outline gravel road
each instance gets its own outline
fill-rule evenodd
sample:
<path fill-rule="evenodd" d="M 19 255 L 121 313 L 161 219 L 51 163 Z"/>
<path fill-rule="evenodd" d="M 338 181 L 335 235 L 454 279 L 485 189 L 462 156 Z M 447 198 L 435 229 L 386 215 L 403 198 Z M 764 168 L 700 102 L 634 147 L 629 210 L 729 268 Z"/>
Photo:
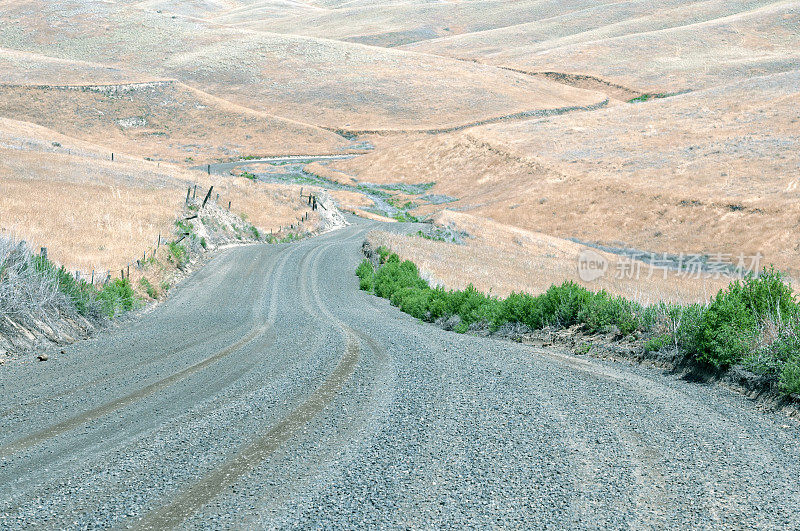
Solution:
<path fill-rule="evenodd" d="M 800 429 L 795 421 L 757 410 L 746 398 L 723 389 L 682 381 L 653 369 L 573 357 L 562 351 L 456 334 L 417 321 L 359 289 L 354 272 L 365 233 L 378 224 L 364 222 L 295 244 L 228 248 L 174 291 L 169 301 L 99 337 L 70 347 L 45 363 L 15 362 L 0 369 L 0 528 L 99 528 L 423 527 L 628 528 L 800 528 Z"/>

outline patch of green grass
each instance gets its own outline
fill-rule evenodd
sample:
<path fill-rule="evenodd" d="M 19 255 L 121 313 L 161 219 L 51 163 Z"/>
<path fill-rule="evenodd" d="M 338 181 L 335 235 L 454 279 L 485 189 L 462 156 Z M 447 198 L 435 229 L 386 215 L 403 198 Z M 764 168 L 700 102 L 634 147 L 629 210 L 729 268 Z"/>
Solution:
<path fill-rule="evenodd" d="M 139 282 L 140 285 L 151 299 L 158 299 L 158 293 L 156 289 L 149 280 L 143 277 Z"/>
<path fill-rule="evenodd" d="M 589 353 L 592 349 L 592 344 L 588 342 L 583 342 L 576 348 L 574 352 L 579 355 L 584 355 Z"/>
<path fill-rule="evenodd" d="M 187 262 L 188 258 L 188 252 L 186 248 L 181 243 L 171 242 L 167 244 L 169 252 L 168 259 L 174 262 L 176 266 L 180 267 L 184 266 Z"/>
<path fill-rule="evenodd" d="M 246 171 L 244 171 L 239 175 L 242 177 L 248 179 L 252 181 L 256 181 L 258 177 L 254 174 Z"/>
<path fill-rule="evenodd" d="M 654 99 L 661 99 L 681 94 L 681 92 L 676 92 L 672 93 L 649 93 L 643 94 L 639 96 L 628 100 L 628 103 L 639 103 L 648 101 Z"/>
<path fill-rule="evenodd" d="M 200 244 L 203 249 L 207 249 L 207 245 L 208 245 L 206 240 L 205 237 L 201 237 L 200 240 Z"/>
<path fill-rule="evenodd" d="M 170 286 L 169 282 L 165 281 L 162 281 L 160 285 L 162 292 L 164 293 L 168 292 L 171 286 Z"/>
<path fill-rule="evenodd" d="M 418 218 L 412 215 L 407 212 L 401 211 L 391 217 L 400 222 L 410 222 L 414 223 L 419 222 Z"/>
<path fill-rule="evenodd" d="M 261 239 L 261 235 L 258 229 L 254 225 L 250 225 L 249 228 L 254 238 L 254 239 L 259 240 Z"/>
<path fill-rule="evenodd" d="M 193 231 L 193 225 L 184 220 L 176 220 L 175 225 L 178 229 L 181 234 L 185 234 L 189 233 L 190 235 Z"/>
<path fill-rule="evenodd" d="M 429 234 L 421 230 L 420 230 L 413 234 L 415 235 L 429 240 L 435 241 L 446 242 L 447 240 L 445 237 L 437 233 L 433 233 Z"/>

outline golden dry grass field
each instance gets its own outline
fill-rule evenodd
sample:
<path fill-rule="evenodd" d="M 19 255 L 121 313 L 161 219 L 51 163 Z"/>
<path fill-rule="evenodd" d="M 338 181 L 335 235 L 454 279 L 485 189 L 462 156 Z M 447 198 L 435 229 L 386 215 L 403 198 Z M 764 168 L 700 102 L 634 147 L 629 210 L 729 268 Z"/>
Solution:
<path fill-rule="evenodd" d="M 766 262 L 799 277 L 800 187 L 800 2 L 759 0 L 634 0 L 610 3 L 593 0 L 441 1 L 385 0 L 127 0 L 115 3 L 78 0 L 0 0 L 0 185 L 3 189 L 0 224 L 51 244 L 59 258 L 82 268 L 113 261 L 112 256 L 131 254 L 174 220 L 185 182 L 204 178 L 187 168 L 198 164 L 247 156 L 359 153 L 368 139 L 375 148 L 353 159 L 307 165 L 308 172 L 343 186 L 437 183 L 428 193 L 456 201 L 426 202 L 414 206 L 414 215 L 470 226 L 477 236 L 463 246 L 384 235 L 440 281 L 459 287 L 470 280 L 498 294 L 517 289 L 539 290 L 561 279 L 574 278 L 575 241 L 661 253 L 763 254 Z M 292 189 L 218 177 L 214 181 L 263 229 L 296 213 Z M 664 279 L 601 286 L 639 299 L 702 300 L 718 285 L 669 275 Z M 372 201 L 354 191 L 338 190 L 333 195 L 344 208 L 373 219 L 387 219 L 373 210 Z M 80 226 L 92 226 L 91 245 L 79 243 Z M 397 204 L 415 197 L 392 191 Z M 113 211 L 118 227 L 102 223 Z"/>
<path fill-rule="evenodd" d="M 104 148 L 65 136 L 40 126 L 0 118 L 0 230 L 26 240 L 34 246 L 46 246 L 52 259 L 72 270 L 117 270 L 154 247 L 160 233 L 165 241 L 173 239 L 174 223 L 182 208 L 188 187 L 197 184 L 203 192 L 213 185 L 221 205 L 231 201 L 231 211 L 243 215 L 264 233 L 296 221 L 308 208 L 293 188 L 220 176 L 208 176 L 172 165 L 143 161 L 137 157 L 118 155 L 112 163 Z"/>

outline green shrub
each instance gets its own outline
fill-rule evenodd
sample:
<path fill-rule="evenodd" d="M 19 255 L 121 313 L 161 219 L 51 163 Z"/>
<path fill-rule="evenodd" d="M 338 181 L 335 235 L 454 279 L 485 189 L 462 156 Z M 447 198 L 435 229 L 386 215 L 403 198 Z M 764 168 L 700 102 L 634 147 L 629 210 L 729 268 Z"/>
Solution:
<path fill-rule="evenodd" d="M 433 291 L 427 287 L 422 288 L 411 286 L 399 289 L 391 296 L 391 303 L 399 308 L 404 312 L 414 317 L 425 321 L 428 317 L 429 306 Z"/>
<path fill-rule="evenodd" d="M 171 242 L 167 244 L 169 250 L 170 256 L 178 267 L 182 267 L 186 262 L 188 258 L 188 253 L 186 249 L 181 243 Z"/>
<path fill-rule="evenodd" d="M 201 237 L 200 240 L 200 244 L 203 249 L 207 249 L 207 242 L 205 238 L 206 237 Z"/>
<path fill-rule="evenodd" d="M 800 394 L 800 355 L 795 351 L 795 355 L 789 359 L 782 369 L 779 378 L 780 389 L 787 394 Z"/>
<path fill-rule="evenodd" d="M 789 285 L 785 283 L 777 272 L 765 269 L 761 276 L 734 282 L 716 295 L 701 316 L 695 334 L 694 342 L 698 359 L 712 364 L 718 367 L 726 367 L 742 361 L 746 355 L 756 347 L 760 324 L 768 319 L 778 322 L 794 318 L 798 315 L 798 308 Z"/>
<path fill-rule="evenodd" d="M 252 181 L 256 181 L 257 180 L 257 176 L 250 172 L 244 171 L 241 173 L 241 177 L 248 179 Z"/>
<path fill-rule="evenodd" d="M 571 281 L 567 281 L 560 286 L 552 286 L 542 295 L 538 296 L 541 315 L 541 325 L 535 328 L 550 325 L 568 327 L 578 322 L 578 318 L 586 309 L 590 301 L 591 295 L 587 289 Z"/>
<path fill-rule="evenodd" d="M 376 272 L 374 276 L 374 286 L 375 294 L 381 297 L 390 299 L 393 294 L 400 289 L 406 287 L 413 287 L 424 288 L 428 287 L 427 282 L 420 278 L 417 267 L 413 262 L 409 261 L 400 262 L 399 258 L 396 254 L 392 254 L 388 258 L 385 265 Z"/>
<path fill-rule="evenodd" d="M 364 259 L 359 265 L 356 271 L 356 273 L 360 280 L 360 290 L 372 291 L 373 287 L 374 268 L 370 260 Z"/>
<path fill-rule="evenodd" d="M 615 326 L 622 335 L 629 335 L 640 327 L 642 307 L 636 303 L 620 297 L 613 297 L 602 289 L 601 291 L 590 296 L 587 304 L 578 317 L 579 321 L 585 324 L 588 329 L 593 332 L 611 332 Z"/>
<path fill-rule="evenodd" d="M 132 310 L 137 307 L 137 301 L 132 287 L 128 279 L 116 279 L 105 286 L 98 294 L 97 299 L 102 306 L 104 312 L 108 317 L 113 317 L 119 313 Z"/>
<path fill-rule="evenodd" d="M 258 229 L 254 225 L 250 225 L 250 229 L 254 238 L 254 239 L 259 240 L 261 239 L 261 235 Z"/>
<path fill-rule="evenodd" d="M 384 246 L 379 246 L 376 250 L 379 256 L 379 264 L 385 264 L 390 254 L 392 254 L 388 248 Z"/>
<path fill-rule="evenodd" d="M 63 267 L 58 268 L 50 261 L 40 256 L 33 256 L 33 267 L 40 273 L 51 275 L 55 278 L 58 290 L 67 296 L 77 312 L 83 316 L 91 316 L 96 309 L 95 301 L 97 293 L 96 288 L 91 284 L 83 280 L 78 280 L 69 272 Z"/>
<path fill-rule="evenodd" d="M 673 337 L 669 334 L 664 333 L 646 340 L 644 344 L 644 348 L 645 352 L 656 352 L 673 345 Z"/>
<path fill-rule="evenodd" d="M 143 277 L 139 282 L 140 286 L 144 289 L 148 296 L 153 299 L 158 299 L 158 293 L 156 289 L 149 281 L 149 280 Z"/>

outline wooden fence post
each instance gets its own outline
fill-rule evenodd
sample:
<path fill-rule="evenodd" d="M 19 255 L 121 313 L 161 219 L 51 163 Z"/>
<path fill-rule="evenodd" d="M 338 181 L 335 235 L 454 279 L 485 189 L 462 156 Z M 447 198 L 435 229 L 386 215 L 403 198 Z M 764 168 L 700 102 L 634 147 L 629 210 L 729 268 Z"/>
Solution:
<path fill-rule="evenodd" d="M 196 199 L 197 185 L 195 184 L 194 186 L 193 199 Z"/>
<path fill-rule="evenodd" d="M 112 151 L 111 156 L 111 161 L 114 161 L 114 154 Z"/>
<path fill-rule="evenodd" d="M 47 247 L 41 247 L 41 256 L 45 261 L 49 258 L 48 257 Z"/>
<path fill-rule="evenodd" d="M 185 204 L 188 204 L 189 199 L 191 192 L 192 189 L 190 185 L 187 190 L 187 194 L 185 202 Z"/>
<path fill-rule="evenodd" d="M 208 193 L 206 195 L 201 208 L 204 208 L 211 195 L 213 188 L 213 186 L 212 185 L 209 189 Z"/>
<path fill-rule="evenodd" d="M 230 211 L 231 205 L 231 201 L 229 201 L 228 206 L 228 211 Z"/>
<path fill-rule="evenodd" d="M 207 174 L 210 175 L 210 164 L 208 164 L 207 167 Z"/>

